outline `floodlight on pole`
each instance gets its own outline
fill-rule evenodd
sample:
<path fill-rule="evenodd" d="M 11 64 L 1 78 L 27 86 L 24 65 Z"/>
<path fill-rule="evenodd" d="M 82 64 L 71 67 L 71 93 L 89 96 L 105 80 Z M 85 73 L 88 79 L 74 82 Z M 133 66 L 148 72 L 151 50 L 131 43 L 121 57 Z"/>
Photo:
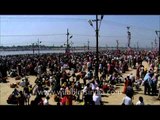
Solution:
<path fill-rule="evenodd" d="M 93 28 L 93 24 L 91 20 L 88 21 L 89 23 Z"/>
<path fill-rule="evenodd" d="M 104 15 L 101 15 L 101 20 L 103 20 Z"/>
<path fill-rule="evenodd" d="M 96 33 L 96 59 L 95 72 L 95 76 L 99 81 L 98 72 L 99 63 L 98 52 L 99 54 L 98 49 L 98 41 L 99 33 L 100 25 L 98 28 L 98 24 L 99 20 L 101 25 L 101 22 L 104 16 L 102 14 L 101 19 L 98 19 L 98 15 L 96 15 L 96 19 L 94 20 L 90 20 L 88 21 L 89 23 L 94 29 Z M 96 30 L 94 27 L 92 22 L 96 22 Z"/>
<path fill-rule="evenodd" d="M 127 28 L 128 32 L 127 30 L 128 36 L 128 48 L 130 48 L 130 44 L 131 36 L 131 32 L 129 31 L 130 27 L 128 25 Z"/>
<path fill-rule="evenodd" d="M 38 41 L 38 54 L 40 54 L 40 43 L 42 43 L 42 41 L 39 41 L 39 38 Z"/>
<path fill-rule="evenodd" d="M 100 30 L 101 25 L 101 21 L 102 21 L 104 16 L 102 14 L 101 16 L 99 27 Z"/>
<path fill-rule="evenodd" d="M 68 28 L 67 31 L 67 35 L 66 33 L 67 37 L 67 42 L 66 49 L 66 53 L 69 53 L 70 51 L 69 47 L 70 47 L 69 41 L 73 36 L 74 35 L 69 36 L 70 34 Z"/>
<path fill-rule="evenodd" d="M 74 36 L 70 36 L 70 40 L 72 37 Z"/>

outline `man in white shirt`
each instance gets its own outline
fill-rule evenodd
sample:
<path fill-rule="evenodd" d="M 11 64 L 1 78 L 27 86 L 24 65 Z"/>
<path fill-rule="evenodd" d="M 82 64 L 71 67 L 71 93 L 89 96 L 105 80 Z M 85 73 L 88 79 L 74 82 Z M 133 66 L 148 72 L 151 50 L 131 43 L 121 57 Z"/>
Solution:
<path fill-rule="evenodd" d="M 96 90 L 93 95 L 93 100 L 96 106 L 97 105 L 101 105 L 102 101 L 101 100 L 101 95 L 96 93 L 98 92 Z"/>
<path fill-rule="evenodd" d="M 132 101 L 130 97 L 127 96 L 123 98 L 123 100 L 122 104 L 125 105 L 132 105 Z"/>
<path fill-rule="evenodd" d="M 144 105 L 143 96 L 142 98 L 140 95 L 139 100 L 136 104 L 137 105 Z"/>

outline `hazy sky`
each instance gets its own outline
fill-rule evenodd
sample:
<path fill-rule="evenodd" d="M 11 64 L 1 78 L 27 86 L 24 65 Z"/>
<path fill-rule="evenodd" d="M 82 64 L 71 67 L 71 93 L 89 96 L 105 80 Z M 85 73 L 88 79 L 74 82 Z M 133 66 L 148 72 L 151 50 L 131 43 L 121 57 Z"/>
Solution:
<path fill-rule="evenodd" d="M 42 16 L 34 15 L 31 16 L 27 15 L 12 16 L 2 15 L 0 17 L 0 46 L 26 45 L 30 45 L 33 43 L 37 43 L 38 39 L 42 41 L 41 45 L 65 45 L 67 37 L 66 35 L 68 27 L 69 33 L 74 36 L 69 40 L 74 43 L 73 46 L 87 45 L 87 41 L 89 40 L 91 46 L 96 46 L 96 41 L 95 32 L 94 28 L 91 27 L 88 22 L 89 19 L 94 20 L 96 15 L 49 15 L 51 16 L 45 15 L 40 15 Z M 104 19 L 102 20 L 100 29 L 99 34 L 100 34 L 99 41 L 99 46 L 116 46 L 116 40 L 119 40 L 120 46 L 127 46 L 127 26 L 130 26 L 131 38 L 131 46 L 134 47 L 138 42 L 140 47 L 147 47 L 145 46 L 151 47 L 151 42 L 155 42 L 154 41 L 156 37 L 158 43 L 158 39 L 154 31 L 160 29 L 160 16 L 152 15 L 104 15 Z M 93 22 L 94 27 L 97 25 Z M 100 14 L 99 17 L 100 19 Z"/>

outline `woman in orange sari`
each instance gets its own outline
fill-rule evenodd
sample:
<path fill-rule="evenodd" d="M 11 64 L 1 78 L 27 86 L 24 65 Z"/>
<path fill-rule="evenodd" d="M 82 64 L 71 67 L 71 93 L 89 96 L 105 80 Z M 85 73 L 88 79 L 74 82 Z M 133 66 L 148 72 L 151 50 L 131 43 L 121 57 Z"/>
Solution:
<path fill-rule="evenodd" d="M 67 88 L 66 90 L 66 94 L 65 98 L 66 96 L 66 101 L 65 105 L 72 105 L 72 96 L 71 92 L 69 88 Z"/>
<path fill-rule="evenodd" d="M 126 91 L 128 84 L 128 80 L 129 79 L 125 78 L 124 87 L 123 92 L 121 92 L 125 94 L 126 92 Z"/>

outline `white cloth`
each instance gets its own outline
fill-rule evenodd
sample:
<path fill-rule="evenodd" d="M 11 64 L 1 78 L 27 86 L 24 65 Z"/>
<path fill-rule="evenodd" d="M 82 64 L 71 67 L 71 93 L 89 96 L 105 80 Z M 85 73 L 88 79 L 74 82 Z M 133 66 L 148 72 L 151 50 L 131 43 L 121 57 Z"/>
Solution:
<path fill-rule="evenodd" d="M 45 98 L 43 102 L 43 105 L 49 105 L 49 101 Z"/>
<path fill-rule="evenodd" d="M 127 96 L 123 98 L 123 102 L 121 103 L 124 103 L 126 105 L 132 105 L 132 101 L 130 97 Z"/>
<path fill-rule="evenodd" d="M 94 93 L 93 96 L 93 100 L 96 106 L 97 105 L 101 105 L 101 96 L 100 95 L 96 95 L 96 93 Z"/>
<path fill-rule="evenodd" d="M 139 101 L 135 104 L 138 105 L 144 105 L 144 102 L 141 102 Z"/>
<path fill-rule="evenodd" d="M 26 83 L 25 81 L 21 81 L 19 85 L 23 87 L 25 87 Z"/>
<path fill-rule="evenodd" d="M 92 83 L 91 82 L 91 86 L 92 90 L 95 90 L 96 89 L 96 85 Z"/>
<path fill-rule="evenodd" d="M 83 93 L 87 92 L 87 87 L 86 85 L 83 89 Z"/>

